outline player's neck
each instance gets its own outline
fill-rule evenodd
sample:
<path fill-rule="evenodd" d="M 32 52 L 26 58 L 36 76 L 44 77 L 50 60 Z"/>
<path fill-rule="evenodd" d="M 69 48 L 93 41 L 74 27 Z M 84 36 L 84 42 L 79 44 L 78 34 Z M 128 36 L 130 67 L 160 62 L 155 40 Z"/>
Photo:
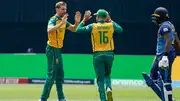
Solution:
<path fill-rule="evenodd" d="M 96 22 L 100 23 L 104 23 L 106 21 L 104 20 L 99 20 Z"/>
<path fill-rule="evenodd" d="M 160 26 L 164 23 L 168 21 L 167 19 L 166 21 L 162 21 L 159 25 Z"/>
<path fill-rule="evenodd" d="M 55 16 L 62 18 L 61 17 L 60 15 L 56 13 Z"/>

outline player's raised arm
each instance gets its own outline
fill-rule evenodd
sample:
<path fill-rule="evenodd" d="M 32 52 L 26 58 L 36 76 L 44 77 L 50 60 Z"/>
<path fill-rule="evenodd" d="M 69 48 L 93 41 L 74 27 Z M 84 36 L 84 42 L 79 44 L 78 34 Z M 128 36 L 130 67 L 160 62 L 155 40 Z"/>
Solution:
<path fill-rule="evenodd" d="M 114 26 L 114 31 L 117 33 L 122 33 L 123 32 L 123 28 L 118 24 L 116 22 L 112 21 L 112 22 Z"/>
<path fill-rule="evenodd" d="M 91 33 L 92 31 L 92 24 L 90 24 L 86 26 L 85 27 L 83 22 L 81 22 L 78 26 L 76 30 L 77 33 Z"/>
<path fill-rule="evenodd" d="M 77 33 L 82 33 L 89 32 L 89 34 L 92 30 L 92 24 L 90 24 L 86 26 L 83 25 L 92 17 L 91 14 L 90 10 L 87 10 L 85 13 L 84 17 L 82 21 L 78 26 L 76 30 Z"/>
<path fill-rule="evenodd" d="M 81 18 L 81 14 L 78 10 L 75 15 L 75 24 L 73 25 L 68 22 L 67 23 L 67 29 L 73 32 L 75 32 L 78 25 L 79 25 Z"/>
<path fill-rule="evenodd" d="M 56 31 L 56 30 L 64 24 L 66 23 L 68 14 L 66 14 L 62 17 L 62 21 L 58 24 L 56 26 L 56 19 L 55 18 L 51 18 L 48 23 L 48 27 L 47 31 L 48 33 Z"/>

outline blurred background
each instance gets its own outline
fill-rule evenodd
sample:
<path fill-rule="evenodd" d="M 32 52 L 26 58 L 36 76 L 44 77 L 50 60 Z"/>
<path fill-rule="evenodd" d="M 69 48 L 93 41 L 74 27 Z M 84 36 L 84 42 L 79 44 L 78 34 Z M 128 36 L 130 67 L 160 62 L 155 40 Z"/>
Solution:
<path fill-rule="evenodd" d="M 170 17 L 176 28 L 177 32 L 179 32 L 180 26 L 180 15 L 177 11 L 179 8 L 179 1 L 175 0 L 171 1 L 167 0 L 116 0 L 110 1 L 112 0 L 93 0 L 89 1 L 85 0 L 67 0 L 69 17 L 68 20 L 69 22 L 74 23 L 74 16 L 76 11 L 80 11 L 83 15 L 86 9 L 90 9 L 94 14 L 98 9 L 103 8 L 110 12 L 112 19 L 123 27 L 124 31 L 122 34 L 116 34 L 116 32 L 114 36 L 115 40 L 115 54 L 124 54 L 147 55 L 154 55 L 156 46 L 156 36 L 157 28 L 151 22 L 150 16 L 157 7 L 162 6 L 168 8 Z M 21 53 L 26 52 L 28 48 L 33 48 L 36 53 L 44 53 L 46 45 L 47 39 L 47 34 L 46 30 L 48 19 L 55 14 L 54 4 L 60 0 L 12 0 L 14 1 L 3 0 L 0 4 L 0 10 L 1 14 L 0 19 L 0 23 L 1 41 L 0 39 L 1 46 L 0 53 Z M 63 51 L 65 53 L 79 53 L 88 54 L 92 53 L 91 44 L 89 34 L 80 34 L 68 32 L 66 34 Z M 91 23 L 95 21 L 95 17 L 88 22 Z"/>
<path fill-rule="evenodd" d="M 151 15 L 156 8 L 160 6 L 167 8 L 172 22 L 175 26 L 177 32 L 180 33 L 180 15 L 179 8 L 180 1 L 176 0 L 67 0 L 67 11 L 69 15 L 68 21 L 74 24 L 74 16 L 76 11 L 80 11 L 84 15 L 85 10 L 89 10 L 93 13 L 102 8 L 109 11 L 112 19 L 123 27 L 124 31 L 120 34 L 114 33 L 115 49 L 115 58 L 112 71 L 112 84 L 120 86 L 116 91 L 120 90 L 124 94 L 124 101 L 131 101 L 126 98 L 138 98 L 132 101 L 141 101 L 139 98 L 147 99 L 147 95 L 150 101 L 157 101 L 156 95 L 150 96 L 150 94 L 142 91 L 147 91 L 147 88 L 143 89 L 129 90 L 131 93 L 127 92 L 120 87 L 123 86 L 145 86 L 144 80 L 142 78 L 141 73 L 145 72 L 149 73 L 156 50 L 157 27 L 151 22 Z M 43 84 L 46 76 L 46 70 L 47 66 L 45 52 L 45 48 L 47 44 L 47 25 L 48 21 L 55 13 L 55 4 L 60 0 L 0 0 L 0 31 L 1 35 L 0 46 L 0 84 Z M 63 50 L 63 59 L 65 75 L 65 83 L 70 84 L 95 84 L 95 75 L 93 67 L 93 61 L 90 34 L 86 33 L 81 34 L 68 31 L 66 31 Z M 8 96 L 10 92 L 4 88 L 9 88 L 15 91 L 19 90 L 17 86 L 0 85 L 0 101 L 16 101 L 23 101 L 21 95 L 25 91 L 29 91 L 31 87 L 24 86 L 22 93 L 17 94 L 17 92 L 11 93 L 12 97 Z M 178 55 L 173 65 L 173 71 L 172 78 L 174 87 L 180 87 L 180 77 L 179 73 L 180 69 L 180 58 Z M 38 87 L 32 85 L 33 90 L 28 93 L 25 97 L 28 95 L 29 99 L 38 98 L 41 92 L 41 89 L 35 89 L 44 87 L 38 85 Z M 71 91 L 72 87 L 68 86 L 67 95 L 72 99 L 77 97 L 76 95 L 72 96 Z M 118 99 L 123 98 L 123 95 L 117 95 L 116 101 L 121 101 Z M 178 89 L 175 96 L 180 99 L 179 93 L 180 89 Z M 95 17 L 94 17 L 87 23 L 91 23 L 95 21 Z M 145 94 L 143 97 L 138 95 L 137 94 L 141 94 Z M 91 99 L 88 95 L 86 99 Z M 87 87 L 83 87 L 82 89 L 87 89 Z M 78 101 L 86 101 L 79 99 Z M 34 100 L 27 100 L 30 101 L 36 101 Z M 86 94 L 83 91 L 82 94 Z M 97 95 L 95 99 L 98 99 Z M 55 96 L 53 96 L 54 100 Z"/>

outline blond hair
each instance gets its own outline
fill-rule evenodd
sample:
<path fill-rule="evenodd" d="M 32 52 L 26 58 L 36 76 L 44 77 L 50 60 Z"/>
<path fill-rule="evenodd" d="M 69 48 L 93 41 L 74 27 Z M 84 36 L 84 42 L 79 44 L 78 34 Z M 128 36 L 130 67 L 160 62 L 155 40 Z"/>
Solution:
<path fill-rule="evenodd" d="M 58 2 L 57 2 L 55 6 L 55 8 L 60 8 L 62 6 L 66 6 L 66 3 L 62 1 Z"/>

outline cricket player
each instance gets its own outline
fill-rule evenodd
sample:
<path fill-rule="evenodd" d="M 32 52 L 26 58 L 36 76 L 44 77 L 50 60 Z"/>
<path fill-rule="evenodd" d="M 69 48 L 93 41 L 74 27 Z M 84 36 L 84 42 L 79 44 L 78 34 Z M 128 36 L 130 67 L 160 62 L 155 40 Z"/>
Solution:
<path fill-rule="evenodd" d="M 162 7 L 158 7 L 154 12 L 154 14 L 152 14 L 152 22 L 159 27 L 159 29 L 157 33 L 157 44 L 156 53 L 156 57 L 153 63 L 152 67 L 150 71 L 150 78 L 146 73 L 142 73 L 147 85 L 152 88 L 152 89 L 158 96 L 162 101 L 174 101 L 172 97 L 172 82 L 171 77 L 172 65 L 176 57 L 175 52 L 174 44 L 175 42 L 179 44 L 179 40 L 176 34 L 174 25 L 169 21 L 169 17 L 167 9 Z"/>
<path fill-rule="evenodd" d="M 107 11 L 103 9 L 100 9 L 99 9 L 96 14 L 95 12 L 97 23 L 90 24 L 86 26 L 84 26 L 87 21 L 92 17 L 90 10 L 86 11 L 83 19 L 81 23 L 79 24 L 77 29 L 76 30 L 77 33 L 91 33 L 92 48 L 94 56 L 93 59 L 94 68 L 96 73 L 98 89 L 101 101 L 113 101 L 112 93 L 111 78 L 110 79 L 111 70 L 114 58 L 114 51 L 113 53 L 114 48 L 113 33 L 115 32 L 120 33 L 123 31 L 122 27 L 113 21 L 110 21 L 110 18 Z M 105 94 L 104 79 L 106 82 L 106 92 Z M 107 95 L 107 100 L 106 97 L 106 93 Z"/>
<path fill-rule="evenodd" d="M 68 13 L 67 15 L 66 9 L 67 6 L 65 2 L 57 2 L 55 6 L 56 12 L 56 14 L 52 17 L 50 19 L 48 23 L 48 27 L 47 30 L 48 34 L 48 38 L 46 50 L 46 53 L 48 65 L 47 72 L 47 76 L 43 91 L 41 97 L 39 101 L 47 101 L 48 98 L 53 84 L 54 84 L 54 80 L 56 84 L 56 88 L 58 97 L 58 101 L 67 101 L 64 95 L 63 90 L 63 84 L 64 76 L 63 63 L 61 54 L 61 50 L 63 46 L 63 42 L 66 29 L 71 30 L 69 31 L 75 32 L 78 25 L 81 19 L 81 14 L 80 12 L 76 12 L 75 17 L 75 24 L 73 25 L 67 21 Z"/>

